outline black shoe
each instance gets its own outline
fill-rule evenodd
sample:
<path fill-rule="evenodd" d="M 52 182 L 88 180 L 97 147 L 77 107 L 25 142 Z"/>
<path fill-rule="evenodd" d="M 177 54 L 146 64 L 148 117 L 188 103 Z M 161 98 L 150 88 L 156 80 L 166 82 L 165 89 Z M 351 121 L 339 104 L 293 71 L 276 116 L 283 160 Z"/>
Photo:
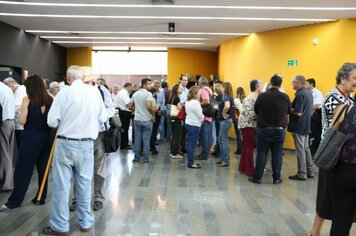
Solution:
<path fill-rule="evenodd" d="M 300 177 L 297 173 L 296 175 L 289 176 L 288 178 L 294 180 L 296 180 L 305 181 L 307 178 Z"/>
<path fill-rule="evenodd" d="M 312 174 L 307 174 L 307 178 L 309 178 L 313 179 L 315 176 Z"/>
<path fill-rule="evenodd" d="M 249 177 L 248 180 L 253 183 L 260 184 L 261 184 L 261 180 L 257 180 L 253 177 Z"/>
<path fill-rule="evenodd" d="M 196 155 L 195 158 L 197 160 L 207 160 L 207 157 L 203 157 L 203 156 L 199 154 L 200 155 Z"/>
<path fill-rule="evenodd" d="M 139 162 L 139 160 L 137 159 L 133 159 L 132 162 L 136 164 L 140 163 Z"/>
<path fill-rule="evenodd" d="M 143 164 L 149 164 L 149 160 L 145 160 L 144 159 Z"/>
<path fill-rule="evenodd" d="M 45 200 L 43 200 L 37 201 L 37 198 L 35 198 L 31 200 L 32 203 L 36 205 L 44 205 L 45 204 Z"/>
<path fill-rule="evenodd" d="M 181 149 L 182 154 L 183 153 L 187 153 L 187 150 L 185 149 Z"/>
<path fill-rule="evenodd" d="M 69 209 L 71 212 L 76 211 L 76 201 L 73 201 L 69 208 Z"/>
<path fill-rule="evenodd" d="M 273 184 L 280 184 L 284 181 L 281 179 L 277 179 L 279 180 L 273 180 Z"/>
<path fill-rule="evenodd" d="M 103 203 L 99 201 L 95 201 L 93 205 L 93 210 L 95 211 L 99 210 L 103 208 Z"/>
<path fill-rule="evenodd" d="M 234 154 L 237 155 L 241 155 L 241 152 L 235 151 Z"/>
<path fill-rule="evenodd" d="M 125 147 L 120 147 L 120 150 L 130 150 L 134 148 L 131 146 L 127 146 Z"/>
<path fill-rule="evenodd" d="M 157 150 L 153 150 L 155 151 L 152 151 L 152 155 L 155 155 L 159 153 Z"/>

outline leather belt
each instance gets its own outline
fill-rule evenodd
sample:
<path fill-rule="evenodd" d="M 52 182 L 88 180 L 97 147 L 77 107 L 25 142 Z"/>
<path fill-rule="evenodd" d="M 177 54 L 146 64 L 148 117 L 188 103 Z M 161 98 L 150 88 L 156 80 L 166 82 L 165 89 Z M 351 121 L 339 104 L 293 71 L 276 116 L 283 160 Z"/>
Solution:
<path fill-rule="evenodd" d="M 285 129 L 282 127 L 262 127 L 265 129 Z"/>
<path fill-rule="evenodd" d="M 78 139 L 72 138 L 68 138 L 64 136 L 58 135 L 57 137 L 58 139 L 62 139 L 70 141 L 93 141 L 93 139 L 91 138 L 86 138 Z"/>

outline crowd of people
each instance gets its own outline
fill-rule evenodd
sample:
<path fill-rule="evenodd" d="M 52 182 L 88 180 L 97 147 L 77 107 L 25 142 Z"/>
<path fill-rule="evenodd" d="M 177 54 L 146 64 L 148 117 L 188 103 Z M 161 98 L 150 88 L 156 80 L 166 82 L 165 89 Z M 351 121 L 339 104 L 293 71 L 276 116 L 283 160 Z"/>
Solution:
<path fill-rule="evenodd" d="M 0 145 L 0 192 L 12 191 L 10 196 L 0 209 L 2 213 L 21 206 L 30 183 L 33 169 L 37 167 L 39 190 L 43 179 L 53 139 L 55 144 L 52 166 L 52 196 L 50 226 L 43 229 L 43 233 L 65 235 L 69 233 L 69 211 L 77 211 L 81 232 L 89 232 L 94 222 L 93 210 L 101 210 L 105 199 L 105 174 L 102 169 L 105 157 L 104 137 L 109 121 L 117 109 L 121 122 L 121 150 L 134 150 L 133 164 L 149 164 L 151 155 L 159 154 L 157 146 L 160 142 L 170 142 L 170 158 L 183 159 L 186 153 L 187 168 L 198 169 L 203 167 L 197 160 L 204 161 L 215 156 L 216 167 L 229 169 L 231 156 L 229 138 L 229 129 L 234 126 L 236 137 L 236 148 L 233 153 L 240 156 L 238 171 L 247 175 L 250 182 L 260 185 L 270 154 L 273 184 L 282 184 L 283 146 L 287 130 L 292 134 L 298 163 L 296 174 L 289 176 L 289 180 L 304 181 L 315 177 L 312 159 L 322 138 L 334 117 L 343 105 L 350 105 L 349 113 L 340 121 L 340 130 L 353 138 L 356 132 L 354 117 L 356 113 L 351 94 L 356 91 L 356 63 L 345 63 L 338 72 L 335 87 L 324 96 L 316 87 L 315 79 L 297 75 L 293 77 L 292 86 L 296 93 L 292 101 L 282 87 L 283 77 L 279 74 L 274 74 L 266 85 L 259 80 L 250 80 L 250 93 L 246 96 L 243 87 L 238 87 L 234 97 L 231 83 L 215 80 L 211 82 L 204 76 L 193 82 L 189 75 L 181 75 L 179 82 L 170 88 L 168 83 L 144 78 L 139 85 L 128 82 L 121 89 L 115 84 L 111 93 L 104 79 L 94 80 L 87 68 L 72 66 L 67 69 L 66 83 L 70 86 L 61 87 L 60 83 L 52 82 L 47 89 L 41 77 L 34 75 L 27 78 L 22 86 L 10 77 L 0 83 L 1 126 Z M 332 220 L 331 235 L 347 235 L 351 227 L 356 209 L 355 194 L 355 155 L 354 140 L 350 138 L 343 149 L 338 167 L 330 171 L 319 169 L 316 215 L 310 235 L 319 235 L 325 219 Z M 32 202 L 40 205 L 45 204 L 47 192 L 47 181 L 43 193 L 35 195 Z M 13 174 L 13 148 L 16 139 L 19 155 Z M 132 144 L 129 138 L 130 124 L 132 128 Z M 201 148 L 197 155 L 195 151 L 199 143 Z M 74 182 L 73 195 L 71 189 L 72 178 Z M 254 158 L 254 147 L 258 151 Z M 95 187 L 92 193 L 92 179 Z M 73 198 L 69 204 L 71 194 Z"/>

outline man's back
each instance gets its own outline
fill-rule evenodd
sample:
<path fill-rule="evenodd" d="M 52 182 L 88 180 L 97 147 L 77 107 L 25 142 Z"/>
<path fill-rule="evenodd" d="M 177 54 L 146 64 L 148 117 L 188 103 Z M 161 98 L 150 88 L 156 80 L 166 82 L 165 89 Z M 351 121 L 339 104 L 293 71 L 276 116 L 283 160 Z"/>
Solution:
<path fill-rule="evenodd" d="M 257 123 L 258 127 L 262 128 L 267 127 L 286 127 L 288 123 L 287 115 L 291 109 L 291 105 L 289 97 L 284 93 L 280 92 L 277 88 L 271 88 L 266 92 L 259 95 L 255 104 L 255 111 L 257 115 Z"/>
<path fill-rule="evenodd" d="M 135 109 L 135 120 L 144 121 L 148 121 L 152 119 L 152 115 L 151 114 L 148 110 L 147 107 L 147 103 L 146 103 L 149 99 L 153 99 L 153 98 L 152 94 L 145 89 L 140 89 L 139 91 L 135 92 L 133 96 L 132 97 L 132 102 L 134 103 Z"/>
<path fill-rule="evenodd" d="M 104 123 L 107 119 L 107 112 L 102 101 L 99 91 L 96 87 L 84 84 L 81 80 L 75 80 L 73 84 L 64 90 L 61 90 L 55 98 L 49 113 L 48 116 L 48 124 L 52 127 L 56 127 L 59 120 L 59 125 L 58 134 L 70 138 L 88 138 L 97 139 L 99 123 Z"/>
<path fill-rule="evenodd" d="M 3 120 L 12 119 L 14 119 L 15 113 L 15 98 L 13 93 L 9 87 L 7 86 L 2 82 L 0 82 L 0 103 L 2 107 L 3 111 Z"/>

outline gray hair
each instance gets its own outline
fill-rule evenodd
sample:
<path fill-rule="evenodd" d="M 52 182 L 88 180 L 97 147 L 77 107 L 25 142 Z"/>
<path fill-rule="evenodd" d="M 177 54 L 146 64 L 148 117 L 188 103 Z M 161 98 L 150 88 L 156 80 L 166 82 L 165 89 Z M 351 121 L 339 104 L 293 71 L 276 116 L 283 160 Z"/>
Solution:
<path fill-rule="evenodd" d="M 352 70 L 356 69 L 356 63 L 344 63 L 342 67 L 339 70 L 337 74 L 336 80 L 336 84 L 340 84 L 342 79 L 350 80 L 349 79 L 349 77 Z"/>
<path fill-rule="evenodd" d="M 82 67 L 75 65 L 70 66 L 67 70 L 67 76 L 74 80 L 79 80 L 77 79 L 82 80 L 84 77 L 84 71 Z"/>
<path fill-rule="evenodd" d="M 199 83 L 203 85 L 208 85 L 209 83 L 207 79 L 208 78 L 202 77 L 199 78 Z"/>
<path fill-rule="evenodd" d="M 305 84 L 305 77 L 302 75 L 296 75 L 294 78 L 294 80 L 299 82 L 300 84 L 304 86 Z"/>
<path fill-rule="evenodd" d="M 52 89 L 57 86 L 59 87 L 59 83 L 55 81 L 51 82 L 49 85 L 49 89 Z"/>
<path fill-rule="evenodd" d="M 18 84 L 18 82 L 14 79 L 10 77 L 9 77 L 5 79 L 4 80 L 3 82 L 8 86 L 10 86 L 14 84 Z"/>

